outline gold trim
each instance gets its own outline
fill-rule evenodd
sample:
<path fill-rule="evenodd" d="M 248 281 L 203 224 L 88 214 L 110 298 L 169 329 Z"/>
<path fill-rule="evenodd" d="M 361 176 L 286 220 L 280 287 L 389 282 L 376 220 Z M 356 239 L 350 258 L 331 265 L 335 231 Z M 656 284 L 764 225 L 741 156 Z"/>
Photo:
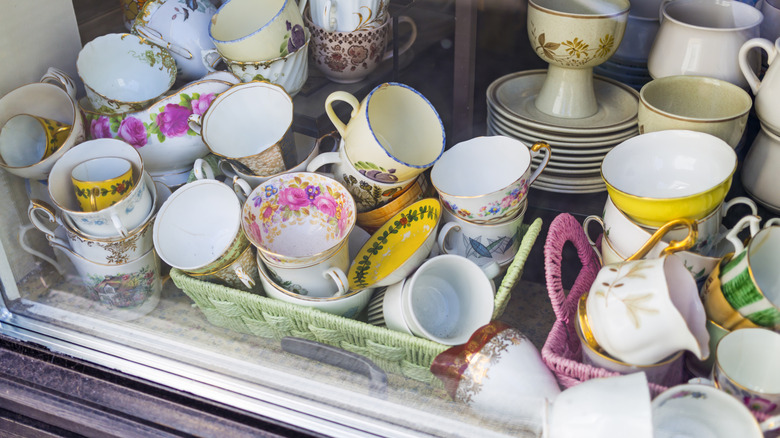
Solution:
<path fill-rule="evenodd" d="M 667 247 L 662 250 L 659 257 L 661 257 L 690 249 L 695 243 L 698 237 L 698 226 L 695 220 L 689 219 L 676 219 L 666 223 L 661 227 L 632 255 L 625 260 L 629 261 L 638 260 L 647 255 L 652 248 L 656 246 L 668 232 L 681 225 L 688 229 L 688 235 L 681 241 L 673 241 L 669 242 Z"/>
<path fill-rule="evenodd" d="M 245 255 L 247 251 L 251 251 L 254 247 L 254 246 L 250 244 L 242 251 L 237 258 L 229 263 L 225 264 L 224 266 L 218 267 L 214 270 L 209 272 L 200 273 L 183 271 L 189 276 L 194 277 L 201 277 L 203 276 L 214 275 L 222 271 L 228 270 L 230 268 Z"/>
<path fill-rule="evenodd" d="M 724 338 L 738 330 L 734 330 L 726 334 L 720 339 L 715 348 L 715 368 L 713 371 L 713 376 L 717 376 L 717 371 L 720 371 L 729 382 L 738 388 L 754 395 L 757 395 L 773 397 L 780 397 L 780 392 L 771 393 L 769 392 L 764 392 L 757 389 L 751 389 L 739 383 L 732 377 L 728 375 L 718 359 L 719 359 L 717 352 L 720 345 Z M 758 328 L 756 329 L 742 329 L 745 330 L 762 330 L 771 333 L 775 336 L 780 336 L 778 333 L 766 328 Z M 713 382 L 719 387 L 717 378 L 712 378 Z M 743 332 L 740 336 L 745 334 Z"/>

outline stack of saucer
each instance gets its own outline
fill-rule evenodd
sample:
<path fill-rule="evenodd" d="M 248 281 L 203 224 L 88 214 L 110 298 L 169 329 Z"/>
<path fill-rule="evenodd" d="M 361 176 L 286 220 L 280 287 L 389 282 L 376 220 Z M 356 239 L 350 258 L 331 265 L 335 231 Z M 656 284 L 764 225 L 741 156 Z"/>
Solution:
<path fill-rule="evenodd" d="M 546 141 L 551 147 L 553 152 L 547 166 L 532 185 L 536 189 L 562 193 L 593 193 L 606 190 L 600 175 L 600 165 L 605 154 L 619 143 L 638 134 L 637 122 L 638 92 L 628 86 L 610 79 L 598 76 L 594 76 L 594 86 L 599 108 L 595 115 L 583 118 L 561 118 L 548 115 L 538 110 L 533 103 L 547 74 L 547 70 L 529 70 L 514 73 L 498 78 L 487 89 L 488 116 L 487 125 L 487 135 L 502 135 L 517 139 L 529 145 L 537 141 Z M 538 158 L 532 161 L 533 168 L 540 163 Z"/>

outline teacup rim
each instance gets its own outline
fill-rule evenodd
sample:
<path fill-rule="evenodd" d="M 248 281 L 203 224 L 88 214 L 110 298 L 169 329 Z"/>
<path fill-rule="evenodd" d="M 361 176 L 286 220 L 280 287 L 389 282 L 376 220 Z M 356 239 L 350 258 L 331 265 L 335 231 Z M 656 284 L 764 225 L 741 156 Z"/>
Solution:
<path fill-rule="evenodd" d="M 650 111 L 668 118 L 681 121 L 696 123 L 712 123 L 732 121 L 747 116 L 753 105 L 752 99 L 748 93 L 740 87 L 729 82 L 716 78 L 698 75 L 675 75 L 655 78 L 643 85 L 639 92 L 639 102 Z M 730 116 L 714 118 L 707 118 L 683 116 L 666 111 L 650 104 L 645 96 L 646 91 L 656 86 L 663 88 L 664 84 L 674 81 L 684 81 L 690 83 L 697 83 L 702 82 L 727 89 L 732 90 L 734 95 L 738 95 L 743 107 L 741 111 L 737 114 Z"/>
<path fill-rule="evenodd" d="M 559 11 L 539 5 L 535 0 L 528 0 L 528 5 L 535 8 L 540 11 L 554 15 L 573 18 L 596 19 L 617 17 L 623 15 L 628 15 L 630 8 L 630 3 L 627 1 L 623 2 L 626 4 L 625 8 L 616 12 L 597 14 L 572 13 Z"/>
<path fill-rule="evenodd" d="M 780 396 L 780 390 L 773 392 L 764 391 L 754 388 L 749 388 L 737 381 L 727 373 L 721 362 L 717 353 L 722 341 L 725 337 L 730 335 L 734 338 L 737 336 L 745 336 L 748 332 L 741 332 L 741 330 L 748 330 L 753 332 L 758 331 L 762 333 L 768 332 L 772 336 L 780 336 L 780 334 L 768 328 L 762 327 L 758 328 L 744 328 L 736 330 L 731 330 L 719 340 L 715 347 L 714 355 L 715 361 L 714 365 L 729 381 L 732 384 L 739 388 L 748 392 L 769 396 Z M 716 379 L 712 379 L 717 388 L 721 389 Z M 736 335 L 731 335 L 734 333 L 740 331 L 740 333 Z"/>
<path fill-rule="evenodd" d="M 707 3 L 700 0 L 676 0 L 674 1 L 667 2 L 661 6 L 660 13 L 663 16 L 664 20 L 669 20 L 679 25 L 690 28 L 713 32 L 730 32 L 750 29 L 754 27 L 758 27 L 764 19 L 763 15 L 760 10 L 752 6 L 737 0 L 727 0 L 732 6 L 742 4 L 736 8 L 741 8 L 746 11 L 754 10 L 758 13 L 758 20 L 752 24 L 741 26 L 718 28 L 704 26 L 687 23 L 671 16 L 667 13 L 667 9 L 673 4 L 681 3 Z M 752 14 L 754 12 L 747 12 Z"/>

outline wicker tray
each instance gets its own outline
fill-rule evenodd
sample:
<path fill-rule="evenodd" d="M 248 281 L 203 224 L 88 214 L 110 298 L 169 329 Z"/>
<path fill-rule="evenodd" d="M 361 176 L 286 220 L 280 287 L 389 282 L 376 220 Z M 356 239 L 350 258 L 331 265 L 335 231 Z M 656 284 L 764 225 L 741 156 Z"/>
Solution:
<path fill-rule="evenodd" d="M 368 357 L 384 370 L 426 383 L 440 385 L 429 369 L 434 358 L 449 347 L 438 343 L 356 320 L 349 319 L 294 304 L 287 303 L 262 296 L 191 278 L 178 269 L 172 269 L 170 274 L 175 284 L 195 302 L 210 323 L 242 333 L 277 339 L 290 336 L 313 340 Z M 542 227 L 542 220 L 538 217 L 531 225 L 524 225 L 523 237 L 517 253 L 496 293 L 493 319 L 498 318 L 503 312 L 511 296 L 512 288 L 520 277 L 527 257 Z"/>

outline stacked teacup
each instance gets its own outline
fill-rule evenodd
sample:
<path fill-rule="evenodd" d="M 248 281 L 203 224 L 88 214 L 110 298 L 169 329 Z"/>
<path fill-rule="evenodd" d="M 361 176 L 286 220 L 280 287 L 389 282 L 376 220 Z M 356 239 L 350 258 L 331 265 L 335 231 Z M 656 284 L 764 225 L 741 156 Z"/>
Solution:
<path fill-rule="evenodd" d="M 307 169 L 312 172 L 330 163 L 332 176 L 347 188 L 355 200 L 358 214 L 357 224 L 370 231 L 375 230 L 400 210 L 423 196 L 423 172 L 432 166 L 441 155 L 445 146 L 445 135 L 441 119 L 432 104 L 417 91 L 406 85 L 398 83 L 384 83 L 373 89 L 361 102 L 349 93 L 341 91 L 333 92 L 326 100 L 326 112 L 342 138 L 338 152 L 324 153 L 313 159 Z M 352 107 L 350 120 L 345 124 L 334 111 L 334 104 L 339 101 L 346 102 Z"/>
<path fill-rule="evenodd" d="M 482 266 L 493 262 L 503 267 L 511 263 L 519 246 L 520 230 L 527 205 L 527 197 L 529 186 L 543 170 L 550 157 L 550 147 L 545 143 L 536 143 L 530 149 L 518 140 L 501 136 L 476 137 L 457 144 L 445 152 L 432 169 L 431 180 L 443 204 L 443 225 L 438 240 L 441 252 L 461 255 Z M 532 172 L 531 158 L 543 154 L 542 163 Z"/>
<path fill-rule="evenodd" d="M 305 22 L 312 36 L 312 59 L 319 70 L 329 79 L 338 83 L 354 83 L 363 79 L 377 68 L 381 62 L 393 56 L 393 52 L 385 52 L 392 35 L 392 19 L 388 13 L 389 1 L 383 0 L 312 0 L 308 13 L 304 15 Z M 397 56 L 407 51 L 415 41 L 417 33 L 416 24 L 409 16 L 399 16 L 397 22 L 407 24 L 410 29 L 409 35 L 405 42 L 399 44 Z"/>
<path fill-rule="evenodd" d="M 47 234 L 50 245 L 65 254 L 75 267 L 92 297 L 110 309 L 116 309 L 117 317 L 130 320 L 149 312 L 156 306 L 162 286 L 159 258 L 152 247 L 151 225 L 156 214 L 157 190 L 152 179 L 144 169 L 143 161 L 137 151 L 127 143 L 112 139 L 100 139 L 85 142 L 67 151 L 54 165 L 48 179 L 49 196 L 54 205 L 38 200 L 32 200 L 28 213 L 33 224 Z M 39 212 L 53 224 L 59 224 L 65 231 L 66 239 L 62 239 L 40 219 Z"/>
<path fill-rule="evenodd" d="M 308 77 L 308 52 L 309 36 L 305 30 L 302 15 L 302 10 L 307 1 L 301 1 L 301 8 L 292 0 L 276 0 L 259 2 L 255 0 L 231 0 L 220 7 L 211 20 L 208 31 L 216 49 L 202 52 L 202 60 L 211 69 L 222 59 L 230 70 L 245 82 L 256 80 L 268 81 L 280 85 L 292 96 L 298 93 Z"/>

